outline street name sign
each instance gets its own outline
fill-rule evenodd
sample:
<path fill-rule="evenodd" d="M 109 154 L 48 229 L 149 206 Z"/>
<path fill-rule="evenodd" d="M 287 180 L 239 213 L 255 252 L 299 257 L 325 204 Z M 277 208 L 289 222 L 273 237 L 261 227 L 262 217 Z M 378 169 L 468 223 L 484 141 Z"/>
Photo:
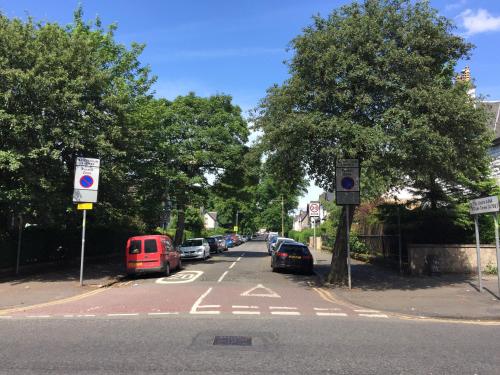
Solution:
<path fill-rule="evenodd" d="M 312 217 L 319 217 L 320 215 L 320 203 L 315 201 L 316 202 L 310 202 L 309 205 L 309 216 Z"/>
<path fill-rule="evenodd" d="M 474 215 L 477 214 L 487 213 L 498 212 L 500 208 L 499 205 L 499 201 L 497 196 L 492 196 L 488 197 L 476 199 L 470 201 L 470 214 Z"/>
<path fill-rule="evenodd" d="M 99 180 L 100 159 L 78 157 L 75 164 L 74 190 L 73 195 L 73 202 L 78 203 L 93 203 L 97 202 L 97 196 Z"/>
<path fill-rule="evenodd" d="M 336 161 L 336 204 L 341 205 L 356 205 L 360 204 L 360 190 L 359 167 L 359 159 L 341 159 Z"/>

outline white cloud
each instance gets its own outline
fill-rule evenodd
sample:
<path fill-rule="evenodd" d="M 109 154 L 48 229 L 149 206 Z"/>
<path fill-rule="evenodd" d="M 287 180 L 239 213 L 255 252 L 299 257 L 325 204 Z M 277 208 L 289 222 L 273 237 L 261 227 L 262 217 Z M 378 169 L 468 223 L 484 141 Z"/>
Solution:
<path fill-rule="evenodd" d="M 467 4 L 468 0 L 460 0 L 460 1 L 452 3 L 449 4 L 445 6 L 445 10 L 448 11 L 456 10 L 462 8 Z"/>
<path fill-rule="evenodd" d="M 483 9 L 478 9 L 475 13 L 472 9 L 468 9 L 461 13 L 459 17 L 462 21 L 464 27 L 465 27 L 467 35 L 471 35 L 491 31 L 500 31 L 500 16 L 496 17 L 490 14 L 487 10 Z"/>

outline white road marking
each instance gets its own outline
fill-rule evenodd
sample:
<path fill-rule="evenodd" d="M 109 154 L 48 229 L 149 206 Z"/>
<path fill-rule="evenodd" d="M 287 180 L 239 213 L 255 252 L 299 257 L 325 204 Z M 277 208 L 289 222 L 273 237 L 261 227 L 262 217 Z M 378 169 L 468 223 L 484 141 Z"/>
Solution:
<path fill-rule="evenodd" d="M 339 313 L 323 312 L 317 312 L 316 315 L 319 316 L 347 316 L 347 314 L 345 313 Z"/>
<path fill-rule="evenodd" d="M 116 313 L 112 314 L 107 314 L 108 317 L 112 317 L 129 316 L 137 316 L 140 314 L 136 313 Z"/>
<path fill-rule="evenodd" d="M 190 270 L 188 271 L 181 271 L 174 274 L 168 277 L 163 277 L 156 280 L 155 283 L 160 284 L 175 284 L 188 283 L 193 282 L 201 276 L 205 272 L 201 271 Z"/>
<path fill-rule="evenodd" d="M 190 310 L 190 314 L 220 314 L 220 311 L 198 311 L 198 308 L 202 308 L 205 306 L 201 306 L 201 304 L 204 298 L 211 292 L 213 288 L 211 287 L 197 299 L 193 305 Z"/>
<path fill-rule="evenodd" d="M 336 311 L 340 310 L 340 308 L 314 308 L 315 311 Z"/>
<path fill-rule="evenodd" d="M 237 258 L 237 261 L 239 261 L 243 258 L 241 256 Z"/>
<path fill-rule="evenodd" d="M 202 305 L 198 306 L 198 308 L 219 308 L 222 306 L 220 305 Z"/>
<path fill-rule="evenodd" d="M 73 315 L 63 315 L 63 317 L 67 318 L 71 318 L 75 316 Z"/>
<path fill-rule="evenodd" d="M 237 309 L 237 308 L 246 309 L 244 308 L 251 309 L 256 309 L 259 307 L 257 306 L 238 305 L 232 305 L 232 308 Z"/>
<path fill-rule="evenodd" d="M 387 318 L 389 317 L 385 314 L 358 314 L 358 315 L 363 317 L 378 318 Z"/>
<path fill-rule="evenodd" d="M 216 315 L 220 314 L 220 311 L 197 311 L 195 312 L 190 312 L 191 314 L 204 315 Z"/>
<path fill-rule="evenodd" d="M 273 309 L 290 310 L 296 310 L 299 308 L 295 307 L 284 307 L 270 306 L 269 309 L 273 310 Z"/>
<path fill-rule="evenodd" d="M 91 314 L 84 314 L 80 315 L 77 315 L 77 317 L 94 317 L 97 315 Z M 137 313 L 136 315 L 138 315 Z"/>
<path fill-rule="evenodd" d="M 261 284 L 258 284 L 258 285 L 251 289 L 240 294 L 240 296 L 259 297 L 282 298 L 281 297 L 281 296 L 274 291 L 269 288 L 265 287 Z M 267 293 L 268 294 L 258 293 L 251 293 L 258 289 L 264 289 Z"/>
<path fill-rule="evenodd" d="M 301 313 L 297 311 L 271 311 L 271 314 L 274 315 L 281 315 L 294 316 L 301 315 Z"/>
<path fill-rule="evenodd" d="M 234 262 L 227 268 L 232 269 L 236 264 L 236 262 Z"/>
<path fill-rule="evenodd" d="M 232 314 L 239 315 L 259 315 L 261 314 L 260 311 L 233 311 Z"/>
<path fill-rule="evenodd" d="M 218 280 L 217 282 L 220 283 L 222 281 L 229 271 L 225 271 Z"/>
<path fill-rule="evenodd" d="M 27 318 L 49 318 L 52 316 L 48 315 L 29 315 L 31 316 L 27 316 Z"/>
<path fill-rule="evenodd" d="M 356 309 L 353 311 L 361 313 L 378 313 L 381 312 L 377 310 L 365 309 Z"/>
<path fill-rule="evenodd" d="M 148 313 L 149 316 L 160 316 L 173 315 L 177 315 L 180 313 L 176 312 L 158 312 L 154 313 Z"/>
<path fill-rule="evenodd" d="M 12 318 L 12 316 L 0 316 L 0 319 L 8 319 Z"/>

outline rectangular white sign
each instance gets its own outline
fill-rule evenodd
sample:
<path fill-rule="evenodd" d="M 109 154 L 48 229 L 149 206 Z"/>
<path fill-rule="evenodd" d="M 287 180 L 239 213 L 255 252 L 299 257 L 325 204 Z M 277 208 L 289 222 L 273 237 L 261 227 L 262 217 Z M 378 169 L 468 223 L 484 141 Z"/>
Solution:
<path fill-rule="evenodd" d="M 75 164 L 74 190 L 91 190 L 98 191 L 99 177 L 100 160 L 91 158 L 84 158 L 78 157 Z"/>
<path fill-rule="evenodd" d="M 320 203 L 318 202 L 310 202 L 309 207 L 309 216 L 312 217 L 320 217 Z"/>
<path fill-rule="evenodd" d="M 499 201 L 497 196 L 491 196 L 489 197 L 481 198 L 470 201 L 470 214 L 479 214 L 484 213 L 499 212 Z"/>

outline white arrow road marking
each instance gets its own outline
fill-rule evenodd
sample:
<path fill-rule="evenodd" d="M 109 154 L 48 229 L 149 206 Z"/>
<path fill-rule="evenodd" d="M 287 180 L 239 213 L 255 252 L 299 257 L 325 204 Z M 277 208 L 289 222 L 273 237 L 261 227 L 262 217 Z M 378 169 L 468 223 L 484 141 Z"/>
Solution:
<path fill-rule="evenodd" d="M 257 297 L 282 298 L 281 297 L 281 296 L 274 291 L 269 288 L 266 287 L 261 284 L 258 284 L 258 285 L 251 289 L 240 294 L 240 296 Z M 262 293 L 252 293 L 257 290 L 262 289 L 267 292 L 266 294 Z"/>
<path fill-rule="evenodd" d="M 156 280 L 155 283 L 160 284 L 172 284 L 189 283 L 194 281 L 198 278 L 203 274 L 203 271 L 200 271 L 191 270 L 187 271 L 182 271 L 168 277 L 163 277 Z"/>

